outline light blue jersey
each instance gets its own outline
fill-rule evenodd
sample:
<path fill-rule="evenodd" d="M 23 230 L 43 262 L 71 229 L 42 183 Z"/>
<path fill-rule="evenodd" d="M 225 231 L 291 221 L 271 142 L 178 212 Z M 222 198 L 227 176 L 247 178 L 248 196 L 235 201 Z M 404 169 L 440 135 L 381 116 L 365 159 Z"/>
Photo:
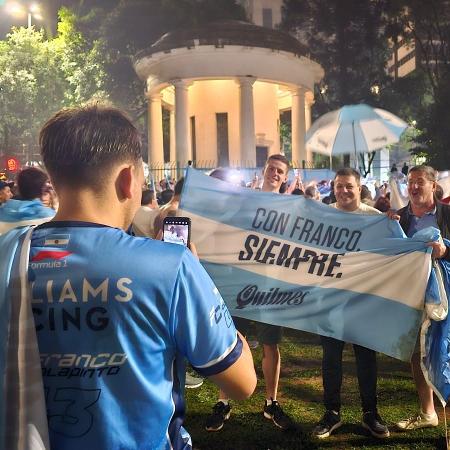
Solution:
<path fill-rule="evenodd" d="M 234 363 L 241 354 L 242 346 L 226 306 L 212 281 L 192 254 L 182 246 L 141 238 L 131 237 L 121 230 L 97 224 L 74 222 L 49 222 L 34 230 L 31 244 L 29 277 L 32 284 L 32 304 L 36 325 L 46 397 L 51 447 L 58 450 L 178 449 L 191 448 L 190 437 L 182 426 L 185 408 L 183 398 L 185 372 L 184 359 L 188 359 L 198 372 L 206 376 L 220 373 Z"/>

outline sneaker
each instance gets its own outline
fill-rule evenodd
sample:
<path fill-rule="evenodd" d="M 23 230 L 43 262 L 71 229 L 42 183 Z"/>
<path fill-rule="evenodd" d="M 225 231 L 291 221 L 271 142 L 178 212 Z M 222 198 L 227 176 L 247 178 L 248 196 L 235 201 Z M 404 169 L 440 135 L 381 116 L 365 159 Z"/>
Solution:
<path fill-rule="evenodd" d="M 273 421 L 276 426 L 284 430 L 287 430 L 293 428 L 293 422 L 291 418 L 283 412 L 282 408 L 276 400 L 272 400 L 271 405 L 268 405 L 266 400 L 263 412 L 265 418 Z"/>
<path fill-rule="evenodd" d="M 221 400 L 214 405 L 213 409 L 213 413 L 206 419 L 205 428 L 208 431 L 218 431 L 223 428 L 224 422 L 229 419 L 231 412 L 231 408 L 230 404 L 225 405 Z"/>
<path fill-rule="evenodd" d="M 420 413 L 418 416 L 414 416 L 396 423 L 396 427 L 400 430 L 404 431 L 413 430 L 421 428 L 435 427 L 438 426 L 438 417 L 436 412 L 433 417 L 428 419 L 426 418 Z"/>
<path fill-rule="evenodd" d="M 370 432 L 373 437 L 380 438 L 387 438 L 390 434 L 388 428 L 381 418 L 377 412 L 370 411 L 363 414 L 362 422 L 362 426 Z"/>
<path fill-rule="evenodd" d="M 339 413 L 331 410 L 327 410 L 322 418 L 315 427 L 313 431 L 313 435 L 320 439 L 326 438 L 330 436 L 334 430 L 338 429 L 342 424 L 341 418 Z"/>
<path fill-rule="evenodd" d="M 201 386 L 203 383 L 203 378 L 195 377 L 191 375 L 188 373 L 186 373 L 185 383 L 185 387 L 191 389 L 197 388 Z"/>

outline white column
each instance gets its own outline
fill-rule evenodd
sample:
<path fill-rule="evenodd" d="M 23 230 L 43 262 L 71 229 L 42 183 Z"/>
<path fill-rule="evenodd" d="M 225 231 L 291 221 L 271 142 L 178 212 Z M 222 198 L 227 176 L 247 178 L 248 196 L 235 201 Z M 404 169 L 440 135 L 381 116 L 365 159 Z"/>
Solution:
<path fill-rule="evenodd" d="M 187 165 L 187 161 L 192 159 L 190 146 L 189 131 L 188 102 L 188 90 L 189 84 L 183 80 L 178 80 L 173 82 L 175 89 L 175 136 L 176 156 L 176 160 L 179 161 L 182 166 Z"/>
<path fill-rule="evenodd" d="M 176 159 L 176 143 L 175 122 L 175 109 L 172 107 L 170 110 L 170 161 L 175 163 Z"/>
<path fill-rule="evenodd" d="M 257 78 L 249 77 L 238 77 L 239 87 L 239 115 L 240 137 L 240 154 L 241 164 L 245 167 L 255 167 L 256 163 L 256 154 L 255 131 L 254 113 L 253 92 L 253 85 Z"/>
<path fill-rule="evenodd" d="M 309 91 L 305 93 L 305 133 L 311 127 L 312 119 L 311 109 L 313 104 L 314 104 L 314 96 L 313 92 Z M 313 160 L 313 151 L 308 148 L 306 148 L 306 157 L 308 162 L 312 162 Z"/>
<path fill-rule="evenodd" d="M 303 87 L 298 87 L 292 91 L 292 108 L 291 112 L 292 130 L 292 158 L 293 164 L 301 168 L 302 166 L 302 162 L 307 160 L 305 145 L 305 91 Z"/>
<path fill-rule="evenodd" d="M 149 166 L 159 165 L 164 163 L 163 140 L 162 113 L 162 105 L 161 103 L 162 95 L 158 93 L 157 94 L 153 94 L 148 97 L 148 117 L 149 115 L 148 124 L 148 162 Z"/>

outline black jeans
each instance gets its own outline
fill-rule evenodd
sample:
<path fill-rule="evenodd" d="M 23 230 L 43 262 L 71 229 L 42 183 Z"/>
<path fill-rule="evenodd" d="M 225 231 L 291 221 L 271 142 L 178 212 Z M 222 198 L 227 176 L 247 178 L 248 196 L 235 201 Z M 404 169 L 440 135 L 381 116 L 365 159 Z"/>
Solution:
<path fill-rule="evenodd" d="M 328 410 L 340 411 L 341 403 L 342 367 L 342 353 L 345 342 L 329 337 L 321 336 L 321 342 L 323 350 L 322 371 L 324 394 L 324 406 Z M 355 355 L 359 388 L 363 412 L 372 411 L 377 411 L 377 406 L 376 390 L 377 382 L 377 370 L 376 355 L 375 351 L 354 344 L 353 347 Z"/>

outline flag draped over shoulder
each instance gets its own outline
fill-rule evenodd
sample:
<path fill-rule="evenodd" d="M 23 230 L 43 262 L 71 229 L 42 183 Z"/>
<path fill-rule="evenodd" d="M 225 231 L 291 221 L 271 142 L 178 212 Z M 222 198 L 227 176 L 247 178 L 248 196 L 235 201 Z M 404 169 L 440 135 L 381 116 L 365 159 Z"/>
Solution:
<path fill-rule="evenodd" d="M 232 315 L 258 321 L 306 331 L 358 344 L 406 361 L 411 357 L 421 323 L 425 292 L 431 264 L 429 250 L 422 239 L 406 239 L 398 223 L 382 215 L 362 215 L 342 212 L 321 203 L 301 197 L 274 194 L 236 187 L 189 168 L 184 185 L 179 213 L 192 219 L 192 239 L 195 243 L 202 263 L 216 284 Z"/>
<path fill-rule="evenodd" d="M 48 434 L 44 393 L 34 319 L 32 314 L 27 273 L 31 229 L 22 227 L 14 229 L 0 237 L 0 343 L 0 421 L 0 448 L 11 450 L 45 450 L 50 448 Z"/>
<path fill-rule="evenodd" d="M 450 396 L 450 318 L 447 313 L 448 311 L 448 298 L 450 295 L 450 262 L 442 259 L 436 261 L 433 268 L 433 278 L 436 278 L 436 285 L 440 285 L 445 293 L 434 295 L 435 301 L 426 306 L 427 316 L 423 323 L 421 330 L 420 342 L 421 346 L 421 368 L 428 383 L 433 389 L 443 405 L 445 406 Z M 446 245 L 450 245 L 450 242 L 446 241 Z"/>

